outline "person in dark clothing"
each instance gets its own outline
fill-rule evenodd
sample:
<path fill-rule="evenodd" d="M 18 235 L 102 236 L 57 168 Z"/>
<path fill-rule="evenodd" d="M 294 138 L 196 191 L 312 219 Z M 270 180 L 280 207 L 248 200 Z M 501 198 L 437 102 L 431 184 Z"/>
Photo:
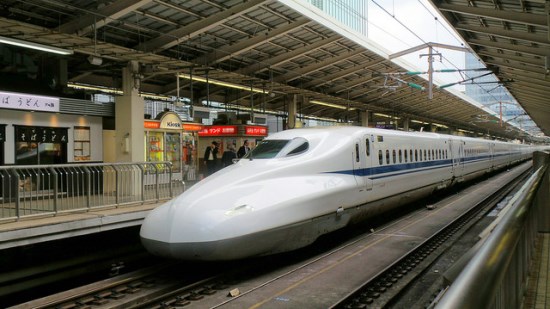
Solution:
<path fill-rule="evenodd" d="M 217 168 L 218 143 L 214 140 L 211 145 L 206 148 L 204 156 L 204 161 L 207 166 L 207 177 L 215 172 L 216 172 Z"/>
<path fill-rule="evenodd" d="M 244 140 L 243 144 L 239 149 L 237 153 L 238 158 L 241 158 L 245 156 L 250 150 L 248 140 Z"/>
<path fill-rule="evenodd" d="M 231 144 L 228 144 L 227 148 L 228 149 L 224 151 L 222 157 L 222 166 L 224 167 L 229 166 L 233 164 L 233 159 L 237 159 L 237 154 L 235 150 L 235 145 Z"/>

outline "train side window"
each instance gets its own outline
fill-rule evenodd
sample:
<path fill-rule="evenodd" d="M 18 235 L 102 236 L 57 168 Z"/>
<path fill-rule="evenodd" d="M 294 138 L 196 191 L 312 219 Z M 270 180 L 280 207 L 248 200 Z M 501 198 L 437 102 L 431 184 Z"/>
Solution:
<path fill-rule="evenodd" d="M 404 162 L 407 163 L 408 159 L 407 151 L 405 148 L 404 153 Z"/>
<path fill-rule="evenodd" d="M 390 162 L 390 154 L 389 150 L 386 150 L 386 164 L 389 164 Z"/>
<path fill-rule="evenodd" d="M 360 160 L 359 148 L 359 144 L 356 143 L 355 146 L 356 162 L 359 162 Z"/>
<path fill-rule="evenodd" d="M 414 152 L 415 162 L 418 162 L 418 151 L 416 148 Z"/>
<path fill-rule="evenodd" d="M 431 152 L 431 156 L 432 160 L 435 160 L 435 152 L 432 148 Z"/>
<path fill-rule="evenodd" d="M 399 163 L 402 163 L 402 151 L 403 150 L 399 149 Z"/>
<path fill-rule="evenodd" d="M 423 150 L 424 152 L 424 157 L 423 155 L 424 159 L 424 160 L 428 160 L 427 154 L 425 149 Z"/>
<path fill-rule="evenodd" d="M 409 151 L 409 157 L 411 162 L 413 162 L 413 151 L 411 148 Z"/>
<path fill-rule="evenodd" d="M 366 142 L 366 153 L 367 157 L 370 156 L 370 141 L 367 137 Z"/>
<path fill-rule="evenodd" d="M 392 152 L 393 163 L 395 164 L 396 162 L 396 151 L 394 148 Z"/>
<path fill-rule="evenodd" d="M 379 164 L 382 165 L 383 165 L 383 155 L 382 150 L 379 150 Z"/>

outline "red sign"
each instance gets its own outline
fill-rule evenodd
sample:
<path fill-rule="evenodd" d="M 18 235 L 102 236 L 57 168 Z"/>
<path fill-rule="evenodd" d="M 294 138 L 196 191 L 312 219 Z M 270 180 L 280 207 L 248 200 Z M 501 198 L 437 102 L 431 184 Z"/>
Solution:
<path fill-rule="evenodd" d="M 203 128 L 203 126 L 199 124 L 183 123 L 183 129 L 186 131 L 201 131 Z"/>
<path fill-rule="evenodd" d="M 207 126 L 209 127 L 205 127 L 200 131 L 199 132 L 199 136 L 217 136 L 232 135 L 236 135 L 238 131 L 237 130 L 237 126 Z"/>
<path fill-rule="evenodd" d="M 151 129 L 156 129 L 160 128 L 160 122 L 158 121 L 144 121 L 144 128 Z"/>
<path fill-rule="evenodd" d="M 245 126 L 245 135 L 262 136 L 267 136 L 267 127 L 261 126 Z"/>

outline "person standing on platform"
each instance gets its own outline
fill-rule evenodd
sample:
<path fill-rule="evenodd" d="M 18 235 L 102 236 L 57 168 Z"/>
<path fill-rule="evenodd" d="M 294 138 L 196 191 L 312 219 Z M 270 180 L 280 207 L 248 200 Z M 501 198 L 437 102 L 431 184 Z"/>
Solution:
<path fill-rule="evenodd" d="M 240 147 L 237 153 L 238 158 L 241 158 L 245 156 L 250 150 L 248 140 L 244 140 L 243 144 L 244 145 Z"/>
<path fill-rule="evenodd" d="M 235 149 L 235 145 L 230 143 L 230 144 L 227 145 L 227 150 L 224 151 L 222 157 L 222 166 L 225 167 L 232 165 L 234 163 L 233 159 L 237 159 L 237 154 Z"/>
<path fill-rule="evenodd" d="M 218 143 L 215 141 L 213 141 L 210 146 L 207 147 L 204 156 L 204 161 L 207 167 L 207 177 L 217 171 L 217 167 Z"/>

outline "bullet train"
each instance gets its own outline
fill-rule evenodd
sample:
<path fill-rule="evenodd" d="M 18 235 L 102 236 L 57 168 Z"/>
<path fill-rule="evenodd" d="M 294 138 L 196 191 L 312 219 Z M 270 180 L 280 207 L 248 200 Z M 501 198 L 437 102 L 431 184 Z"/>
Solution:
<path fill-rule="evenodd" d="M 525 145 L 432 133 L 416 133 L 358 127 L 317 127 L 288 130 L 270 135 L 244 158 L 204 179 L 179 196 L 150 212 L 143 222 L 140 233 L 142 243 L 149 252 L 164 257 L 188 260 L 231 260 L 271 254 L 297 249 L 311 244 L 320 236 L 426 196 L 433 192 L 530 158 L 535 148 Z"/>

